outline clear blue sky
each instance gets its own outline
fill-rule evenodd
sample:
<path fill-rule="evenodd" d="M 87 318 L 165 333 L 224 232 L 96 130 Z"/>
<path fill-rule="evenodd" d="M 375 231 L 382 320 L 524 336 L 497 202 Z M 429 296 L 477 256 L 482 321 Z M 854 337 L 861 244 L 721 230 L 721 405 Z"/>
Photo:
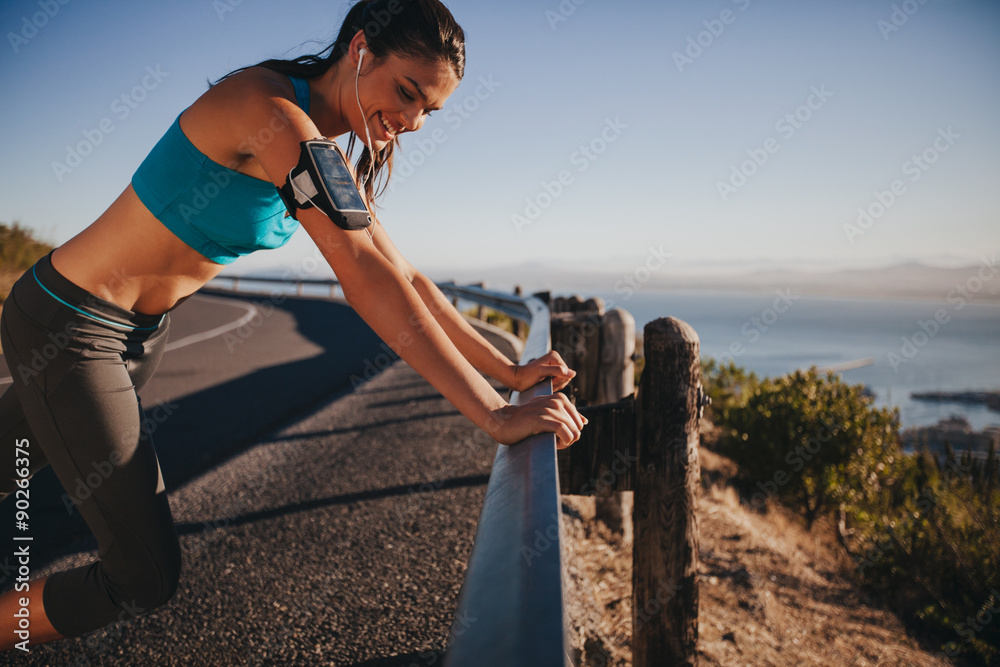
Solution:
<path fill-rule="evenodd" d="M 452 0 L 447 3 L 468 34 L 467 77 L 444 109 L 405 141 L 394 190 L 382 200 L 381 218 L 400 249 L 424 272 L 529 261 L 626 270 L 662 246 L 679 264 L 762 260 L 773 263 L 872 264 L 906 259 L 975 261 L 1000 247 L 1000 6 L 995 0 L 717 0 L 690 2 L 579 0 Z M 339 1 L 177 0 L 165 2 L 6 0 L 0 9 L 0 60 L 5 102 L 1 110 L 0 221 L 19 220 L 55 244 L 65 241 L 99 215 L 125 187 L 138 164 L 178 114 L 206 89 L 206 81 L 266 58 L 321 50 L 336 33 L 348 5 Z M 286 248 L 241 259 L 231 270 L 238 272 L 291 263 L 312 252 L 308 237 L 301 231 Z M 101 140 L 71 172 L 52 165 L 67 162 L 67 148 L 90 140 Z M 865 229 L 850 230 L 860 207 L 876 212 L 893 198 Z"/>

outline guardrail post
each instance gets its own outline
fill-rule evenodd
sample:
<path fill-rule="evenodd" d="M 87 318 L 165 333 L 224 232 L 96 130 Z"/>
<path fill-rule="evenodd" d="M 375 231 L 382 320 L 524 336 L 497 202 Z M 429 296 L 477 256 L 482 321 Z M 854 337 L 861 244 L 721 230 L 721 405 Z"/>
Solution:
<path fill-rule="evenodd" d="M 584 300 L 578 297 L 564 298 L 555 299 L 554 307 L 563 311 L 552 313 L 552 345 L 577 372 L 577 376 L 565 390 L 578 407 L 612 404 L 634 393 L 634 365 L 631 359 L 635 349 L 635 326 L 633 317 L 626 311 L 616 307 L 605 313 L 603 300 L 596 298 Z M 630 542 L 632 535 L 632 497 L 622 488 L 609 488 L 613 485 L 602 484 L 593 501 L 595 516 L 612 530 L 622 535 L 625 542 Z M 605 442 L 598 445 L 602 452 L 621 453 Z M 588 472 L 596 476 L 599 471 L 595 468 Z M 602 454 L 592 461 L 603 460 Z"/>
<path fill-rule="evenodd" d="M 526 333 L 525 324 L 523 320 L 517 319 L 513 319 L 514 335 L 520 339 L 524 340 Z M 520 285 L 516 285 L 514 291 L 515 296 L 520 297 L 522 296 L 522 289 Z"/>
<path fill-rule="evenodd" d="M 638 408 L 637 439 L 638 455 L 634 496 L 633 588 L 633 663 L 636 667 L 697 664 L 698 612 L 698 527 L 695 513 L 700 472 L 698 454 L 700 369 L 698 336 L 689 324 L 674 318 L 661 318 L 647 324 L 644 329 L 645 364 L 637 396 Z"/>

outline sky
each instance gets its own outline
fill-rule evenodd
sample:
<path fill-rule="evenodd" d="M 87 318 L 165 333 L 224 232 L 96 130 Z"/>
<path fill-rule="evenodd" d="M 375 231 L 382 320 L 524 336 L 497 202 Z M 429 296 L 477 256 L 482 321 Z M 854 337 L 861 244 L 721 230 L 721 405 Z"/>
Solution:
<path fill-rule="evenodd" d="M 669 2 L 588 0 L 450 0 L 447 4 L 467 34 L 467 74 L 457 91 L 418 133 L 403 137 L 391 190 L 380 200 L 380 220 L 408 260 L 433 278 L 456 272 L 474 276 L 476 267 L 529 264 L 625 271 L 662 256 L 678 268 L 743 265 L 842 267 L 885 265 L 914 260 L 940 265 L 974 264 L 999 250 L 1000 226 L 1000 2 L 993 0 L 720 0 Z M 0 222 L 19 221 L 53 244 L 63 243 L 99 216 L 127 185 L 137 166 L 179 113 L 206 90 L 208 81 L 264 59 L 320 51 L 333 39 L 349 5 L 338 0 L 174 0 L 168 3 L 65 0 L 6 0 L 0 7 L 0 62 L 5 102 L 0 108 Z M 299 231 L 287 247 L 242 258 L 225 272 L 251 273 L 298 264 L 315 252 L 307 233 Z"/>

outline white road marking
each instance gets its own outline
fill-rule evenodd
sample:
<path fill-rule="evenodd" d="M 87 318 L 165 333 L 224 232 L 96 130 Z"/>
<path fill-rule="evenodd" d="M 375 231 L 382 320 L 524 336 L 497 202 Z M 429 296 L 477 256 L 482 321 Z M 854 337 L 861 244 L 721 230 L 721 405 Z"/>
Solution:
<path fill-rule="evenodd" d="M 246 312 L 243 316 L 231 322 L 201 333 L 191 335 L 168 343 L 164 352 L 169 352 L 177 349 L 208 340 L 248 324 L 259 314 L 259 310 L 252 304 L 243 303 L 235 300 L 196 294 L 192 298 L 217 302 L 224 305 L 243 308 Z M 0 385 L 13 383 L 13 377 L 1 377 Z"/>
<path fill-rule="evenodd" d="M 240 318 L 232 322 L 201 333 L 191 335 L 181 339 L 168 343 L 165 350 L 167 352 L 216 337 L 245 325 L 252 321 L 260 313 L 254 305 L 233 300 L 196 294 L 192 298 L 217 302 L 224 305 L 234 306 L 244 308 L 247 312 Z"/>

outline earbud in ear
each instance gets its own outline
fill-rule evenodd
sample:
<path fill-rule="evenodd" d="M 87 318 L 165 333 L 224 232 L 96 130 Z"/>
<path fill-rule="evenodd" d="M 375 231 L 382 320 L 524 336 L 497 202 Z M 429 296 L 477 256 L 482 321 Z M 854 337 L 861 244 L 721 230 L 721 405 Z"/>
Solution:
<path fill-rule="evenodd" d="M 364 55 L 368 52 L 365 48 L 360 48 L 359 53 L 358 72 L 360 72 L 360 70 Z"/>

